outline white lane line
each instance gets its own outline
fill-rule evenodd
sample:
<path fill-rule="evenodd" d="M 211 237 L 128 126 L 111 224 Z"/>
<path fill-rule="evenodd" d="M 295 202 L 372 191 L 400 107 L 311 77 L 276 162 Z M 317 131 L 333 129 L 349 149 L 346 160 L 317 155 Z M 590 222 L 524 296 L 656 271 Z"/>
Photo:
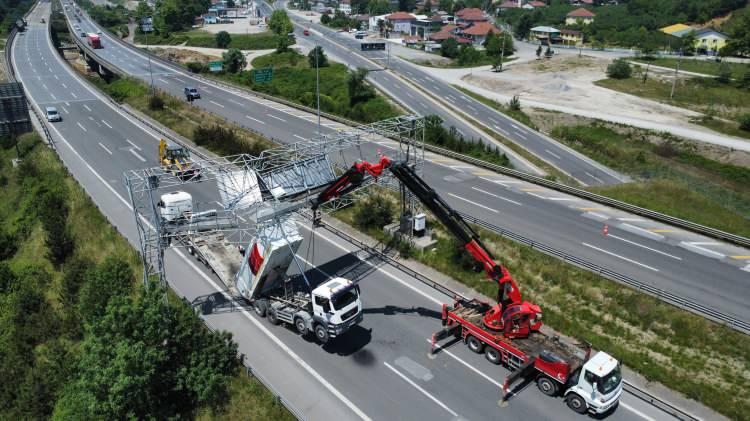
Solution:
<path fill-rule="evenodd" d="M 91 108 L 90 108 L 85 104 L 83 104 L 83 106 L 87 111 L 92 112 Z"/>
<path fill-rule="evenodd" d="M 69 112 L 66 108 L 61 106 L 62 110 L 67 114 L 69 114 Z"/>
<path fill-rule="evenodd" d="M 276 119 L 283 122 L 285 122 L 287 121 L 281 118 L 268 113 L 266 115 L 269 117 Z"/>
<path fill-rule="evenodd" d="M 50 93 L 50 95 L 53 99 L 54 100 L 55 100 L 56 102 L 57 98 L 53 93 Z"/>
<path fill-rule="evenodd" d="M 70 92 L 74 99 L 77 99 L 78 98 L 76 94 L 72 92 Z"/>
<path fill-rule="evenodd" d="M 541 195 L 533 192 L 525 192 L 529 195 L 545 200 L 547 200 L 547 197 Z"/>
<path fill-rule="evenodd" d="M 655 419 L 630 406 L 620 400 L 619 405 L 628 410 L 647 421 L 656 421 Z"/>
<path fill-rule="evenodd" d="M 485 209 L 495 213 L 500 213 L 496 210 L 481 204 L 477 203 L 465 198 L 456 195 L 452 193 L 447 194 L 457 199 L 470 203 L 474 205 Z"/>
<path fill-rule="evenodd" d="M 384 365 L 412 386 L 441 407 L 455 417 L 458 417 L 458 414 L 446 405 L 424 389 L 413 381 L 401 373 L 393 367 L 388 363 L 388 362 L 384 362 Z"/>
<path fill-rule="evenodd" d="M 141 149 L 138 145 L 134 144 L 131 140 L 126 138 L 125 140 L 136 149 L 140 151 Z"/>
<path fill-rule="evenodd" d="M 427 104 L 424 104 L 426 103 L 419 101 L 421 102 L 419 102 L 422 107 L 427 108 L 428 108 Z"/>
<path fill-rule="evenodd" d="M 128 148 L 129 152 L 135 156 L 137 158 L 143 162 L 146 162 L 146 159 L 144 158 L 136 152 L 135 151 L 133 148 Z"/>
<path fill-rule="evenodd" d="M 169 83 L 168 81 L 161 78 L 158 78 L 158 80 L 166 84 L 170 84 Z"/>
<path fill-rule="evenodd" d="M 602 180 L 599 178 L 588 172 L 585 172 L 585 174 L 594 179 L 600 183 L 604 184 L 603 180 Z"/>
<path fill-rule="evenodd" d="M 411 93 L 407 91 L 406 94 L 408 97 L 413 99 L 414 97 Z"/>
<path fill-rule="evenodd" d="M 475 108 L 471 105 L 467 105 L 467 107 L 476 112 L 477 111 L 476 108 Z"/>
<path fill-rule="evenodd" d="M 85 127 L 79 122 L 77 122 L 77 125 L 85 132 L 87 131 Z"/>
<path fill-rule="evenodd" d="M 508 134 L 509 136 L 509 132 L 498 126 L 499 125 L 494 125 L 494 128 L 502 133 L 507 136 Z"/>
<path fill-rule="evenodd" d="M 292 135 L 297 138 L 302 140 L 306 140 L 305 138 L 296 134 Z"/>
<path fill-rule="evenodd" d="M 508 184 L 519 184 L 523 182 L 519 180 L 507 180 L 493 179 L 482 176 L 478 178 L 480 178 L 486 181 L 488 181 L 494 183 L 503 185 Z"/>
<path fill-rule="evenodd" d="M 608 234 L 607 237 L 611 237 L 630 244 L 655 252 L 674 259 L 678 260 L 682 260 L 682 258 L 644 245 L 638 243 L 618 236 L 613 234 Z"/>
<path fill-rule="evenodd" d="M 453 104 L 455 104 L 454 100 L 450 99 L 451 98 L 446 98 L 446 100 Z"/>
<path fill-rule="evenodd" d="M 527 137 L 521 133 L 517 131 L 514 131 L 515 134 L 525 140 L 527 140 Z"/>
<path fill-rule="evenodd" d="M 67 89 L 68 88 L 65 83 L 61 83 L 61 86 L 65 89 Z"/>
<path fill-rule="evenodd" d="M 100 142 L 98 143 L 100 147 L 102 147 L 105 151 L 111 155 L 112 155 L 112 152 L 105 146 Z"/>
<path fill-rule="evenodd" d="M 712 256 L 721 259 L 727 256 L 726 255 L 700 246 L 703 245 L 720 245 L 719 243 L 705 242 L 688 242 L 682 241 L 680 244 L 687 248 L 704 255 Z"/>
<path fill-rule="evenodd" d="M 245 105 L 240 102 L 233 99 L 229 99 L 229 101 L 237 105 L 243 106 Z"/>
<path fill-rule="evenodd" d="M 262 124 L 266 124 L 262 121 L 247 115 L 245 117 L 256 122 Z"/>
<path fill-rule="evenodd" d="M 104 124 L 111 129 L 113 128 L 108 122 L 102 119 L 103 120 L 101 120 L 103 124 Z"/>
<path fill-rule="evenodd" d="M 624 218 L 616 218 L 617 220 L 625 222 L 641 222 L 645 221 L 644 219 L 640 218 L 632 218 L 626 217 Z"/>
<path fill-rule="evenodd" d="M 491 383 L 502 389 L 503 385 L 460 358 L 456 356 L 447 349 L 437 344 L 435 348 L 440 350 L 440 353 L 444 353 L 451 357 L 471 370 Z M 426 342 L 432 343 L 431 338 L 426 338 Z"/>
<path fill-rule="evenodd" d="M 547 149 L 545 149 L 545 153 L 546 152 L 554 157 L 559 160 L 562 158 L 558 155 L 554 153 Z"/>
<path fill-rule="evenodd" d="M 478 191 L 484 194 L 509 202 L 517 205 L 522 206 L 522 203 L 506 198 L 490 192 L 484 190 L 476 187 L 472 187 L 473 190 Z"/>
<path fill-rule="evenodd" d="M 65 105 L 69 107 L 70 105 L 70 103 L 66 101 L 65 104 Z"/>
<path fill-rule="evenodd" d="M 556 201 L 577 201 L 581 199 L 576 198 L 558 197 L 546 197 L 547 200 Z"/>
<path fill-rule="evenodd" d="M 184 80 L 177 77 L 172 77 L 176 80 L 182 83 L 187 83 Z"/>
<path fill-rule="evenodd" d="M 47 84 L 42 84 L 43 88 L 46 90 L 48 90 L 47 86 L 45 85 Z"/>
<path fill-rule="evenodd" d="M 212 100 L 209 100 L 209 102 L 211 102 L 213 104 L 222 108 L 224 108 L 224 105 L 223 105 Z"/>
<path fill-rule="evenodd" d="M 629 232 L 637 231 L 646 235 L 652 238 L 659 239 L 659 240 L 664 239 L 664 236 L 660 234 L 652 232 L 646 229 L 627 223 L 624 223 L 619 226 Z"/>
<path fill-rule="evenodd" d="M 511 124 L 511 125 L 514 129 L 519 130 L 520 130 L 522 129 L 518 126 L 512 123 Z"/>
<path fill-rule="evenodd" d="M 599 251 L 612 256 L 623 260 L 643 267 L 654 271 L 658 272 L 659 270 L 650 266 L 641 263 L 631 259 L 624 257 L 603 249 L 594 246 L 584 242 L 580 243 L 585 246 Z"/>
<path fill-rule="evenodd" d="M 53 75 L 56 80 L 59 80 L 58 76 L 56 74 L 54 75 Z"/>

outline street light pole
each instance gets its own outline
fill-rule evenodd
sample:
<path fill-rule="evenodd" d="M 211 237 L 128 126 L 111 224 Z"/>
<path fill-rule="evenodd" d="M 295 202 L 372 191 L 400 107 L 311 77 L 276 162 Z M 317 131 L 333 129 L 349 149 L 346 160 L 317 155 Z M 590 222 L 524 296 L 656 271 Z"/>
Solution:
<path fill-rule="evenodd" d="M 316 73 L 316 85 L 317 107 L 318 131 L 318 136 L 322 135 L 321 134 L 321 120 L 320 103 L 319 72 L 319 64 L 320 46 L 316 44 L 315 51 Z"/>

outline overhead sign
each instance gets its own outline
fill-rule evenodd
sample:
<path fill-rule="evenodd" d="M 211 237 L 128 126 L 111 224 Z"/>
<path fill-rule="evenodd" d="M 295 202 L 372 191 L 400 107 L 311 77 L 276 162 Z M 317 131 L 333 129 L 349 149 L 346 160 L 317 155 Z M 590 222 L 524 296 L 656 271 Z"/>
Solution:
<path fill-rule="evenodd" d="M 142 32 L 146 33 L 149 32 L 153 32 L 153 21 L 152 17 L 145 17 L 141 19 L 141 28 Z"/>
<path fill-rule="evenodd" d="M 253 69 L 253 79 L 254 83 L 264 83 L 272 81 L 273 77 L 273 67 L 269 67 L 265 68 Z"/>
<path fill-rule="evenodd" d="M 30 118 L 28 105 L 22 83 L 5 83 L 0 85 L 0 136 L 13 136 L 32 131 L 33 129 Z"/>
<path fill-rule="evenodd" d="M 209 62 L 209 70 L 212 72 L 218 72 L 222 71 L 223 66 L 223 62 L 221 61 L 211 61 L 213 62 Z"/>
<path fill-rule="evenodd" d="M 385 50 L 386 46 L 385 42 L 362 42 L 361 45 L 361 51 L 381 50 Z"/>

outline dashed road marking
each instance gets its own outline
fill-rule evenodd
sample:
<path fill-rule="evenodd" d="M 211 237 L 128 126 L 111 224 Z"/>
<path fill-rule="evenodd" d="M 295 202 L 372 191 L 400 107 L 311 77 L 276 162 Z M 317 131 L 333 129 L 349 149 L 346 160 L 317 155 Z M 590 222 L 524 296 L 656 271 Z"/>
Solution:
<path fill-rule="evenodd" d="M 612 256 L 620 259 L 637 265 L 656 272 L 660 270 L 636 261 L 620 255 L 611 252 L 592 245 L 584 242 L 580 243 L 585 246 L 601 252 Z"/>
<path fill-rule="evenodd" d="M 104 149 L 108 154 L 112 155 L 112 152 L 105 146 L 100 142 L 98 143 L 100 147 Z"/>

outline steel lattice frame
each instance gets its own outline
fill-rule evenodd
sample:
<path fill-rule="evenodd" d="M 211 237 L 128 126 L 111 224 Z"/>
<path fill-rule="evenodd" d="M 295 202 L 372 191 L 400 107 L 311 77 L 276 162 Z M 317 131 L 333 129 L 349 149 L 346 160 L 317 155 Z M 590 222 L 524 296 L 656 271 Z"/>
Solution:
<path fill-rule="evenodd" d="M 397 142 L 396 154 L 392 159 L 413 161 L 419 171 L 423 168 L 425 118 L 418 116 L 406 115 L 382 121 L 364 125 L 303 141 L 279 146 L 265 151 L 258 156 L 243 154 L 214 158 L 193 160 L 201 169 L 201 178 L 183 180 L 159 167 L 126 171 L 124 175 L 138 232 L 144 269 L 144 283 L 154 279 L 165 284 L 164 250 L 171 246 L 187 245 L 187 240 L 200 236 L 201 240 L 216 238 L 222 241 L 246 245 L 256 232 L 258 217 L 248 215 L 259 208 L 237 210 L 229 205 L 222 209 L 212 209 L 211 217 L 178 225 L 162 223 L 156 203 L 162 193 L 193 188 L 216 189 L 219 178 L 227 174 L 244 174 L 247 178 L 252 171 L 260 177 L 282 168 L 287 168 L 316 157 L 327 156 L 333 167 L 342 170 L 348 168 L 353 162 L 346 162 L 344 151 L 354 151 L 363 159 L 361 144 L 391 139 Z M 294 197 L 294 203 L 273 200 L 267 201 L 275 214 L 263 223 L 274 223 L 284 213 L 298 212 L 306 207 L 316 191 L 306 191 Z M 374 184 L 395 187 L 392 176 L 385 175 L 377 180 L 371 180 L 349 194 L 322 207 L 324 213 L 349 205 L 363 195 L 363 190 Z M 201 204 L 194 201 L 194 212 L 200 212 Z M 336 153 L 340 153 L 341 163 L 335 163 Z"/>

